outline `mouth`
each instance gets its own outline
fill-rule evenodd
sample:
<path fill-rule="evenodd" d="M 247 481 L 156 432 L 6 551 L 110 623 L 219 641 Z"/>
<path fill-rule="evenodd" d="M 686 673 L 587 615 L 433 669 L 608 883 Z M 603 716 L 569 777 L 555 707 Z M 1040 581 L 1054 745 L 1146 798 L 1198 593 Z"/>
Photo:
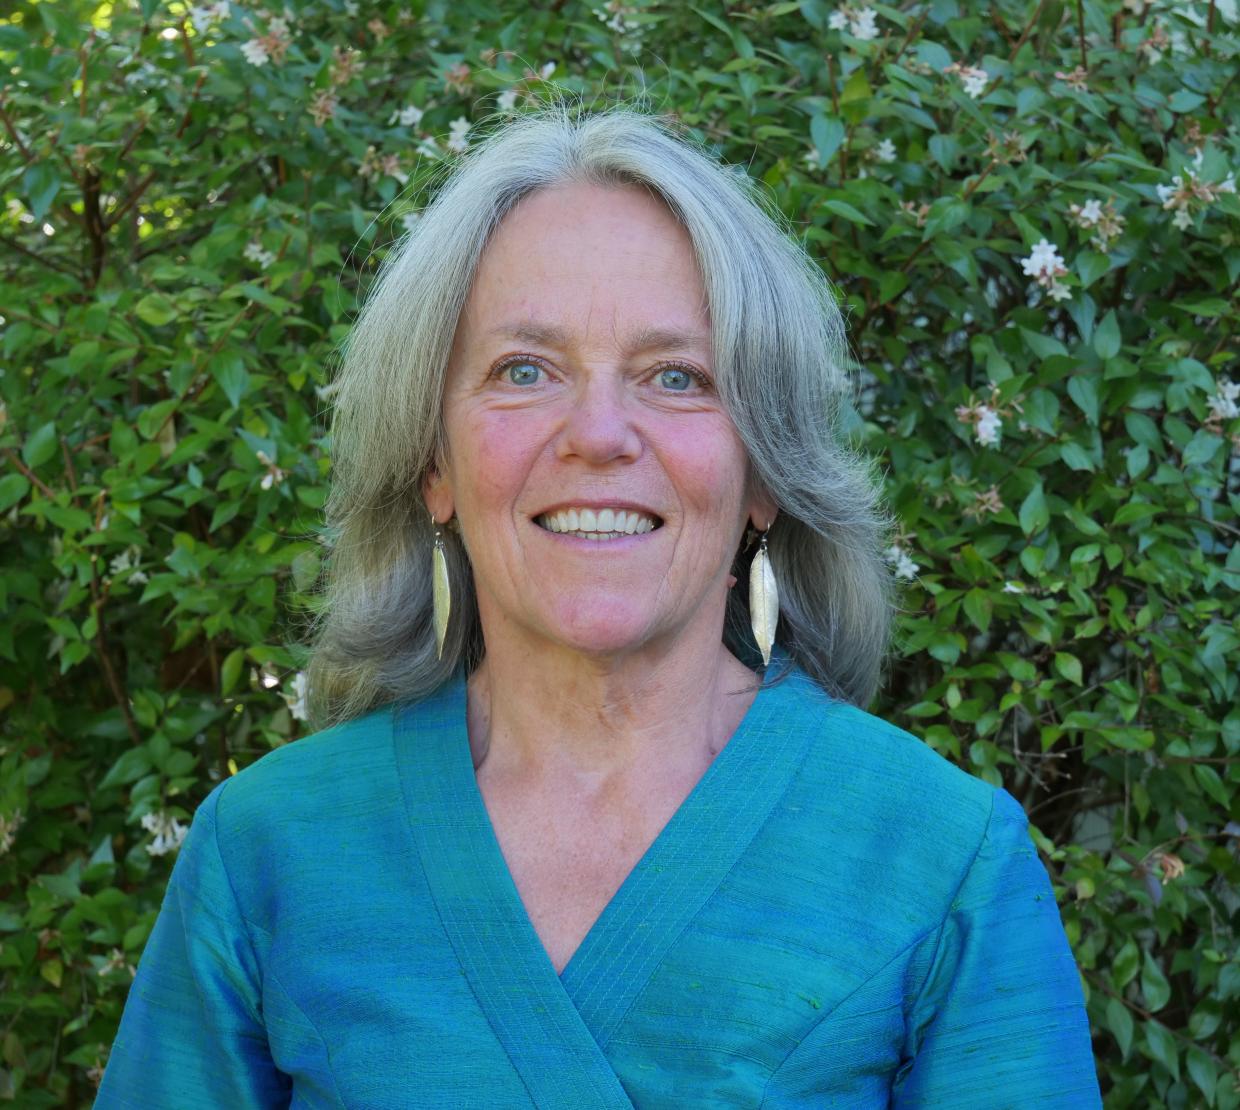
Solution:
<path fill-rule="evenodd" d="M 651 532 L 662 526 L 662 520 L 656 515 L 633 509 L 571 507 L 540 514 L 534 518 L 536 525 L 550 532 L 595 541 L 607 541 Z"/>

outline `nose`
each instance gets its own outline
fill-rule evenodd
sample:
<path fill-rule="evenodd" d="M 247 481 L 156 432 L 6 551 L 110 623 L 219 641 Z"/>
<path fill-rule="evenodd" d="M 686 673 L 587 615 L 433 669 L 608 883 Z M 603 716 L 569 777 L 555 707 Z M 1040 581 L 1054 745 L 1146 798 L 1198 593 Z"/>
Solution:
<path fill-rule="evenodd" d="M 619 461 L 633 461 L 641 454 L 642 440 L 633 420 L 633 415 L 619 375 L 588 374 L 573 391 L 557 442 L 557 454 L 561 460 L 578 459 L 597 466 Z"/>

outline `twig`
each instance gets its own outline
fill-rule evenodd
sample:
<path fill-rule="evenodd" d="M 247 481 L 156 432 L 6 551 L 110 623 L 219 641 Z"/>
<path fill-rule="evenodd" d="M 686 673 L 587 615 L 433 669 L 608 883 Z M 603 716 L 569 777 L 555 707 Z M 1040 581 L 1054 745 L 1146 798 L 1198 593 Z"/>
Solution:
<path fill-rule="evenodd" d="M 1046 0 L 1039 0 L 1037 7 L 1024 28 L 1017 42 L 1013 48 L 1008 61 L 1014 61 L 1017 54 L 1028 38 L 1032 31 L 1046 4 Z"/>
<path fill-rule="evenodd" d="M 54 500 L 56 494 L 33 473 L 13 450 L 5 447 L 4 452 L 9 461 L 35 486 L 48 498 Z"/>
<path fill-rule="evenodd" d="M 35 156 L 23 142 L 15 128 L 2 103 L 0 103 L 0 119 L 3 123 L 10 137 L 28 163 L 35 160 Z"/>
<path fill-rule="evenodd" d="M 1088 67 L 1087 50 L 1085 38 L 1085 28 L 1083 12 L 1083 4 L 1082 0 L 1077 0 L 1076 4 L 1078 19 L 1078 36 L 1081 55 L 1081 64 L 1082 68 L 1088 71 Z"/>
<path fill-rule="evenodd" d="M 0 235 L 0 241 L 13 249 L 39 263 L 53 270 L 70 275 L 76 278 L 79 276 L 77 272 L 70 268 L 38 254 L 25 247 L 14 239 L 4 235 Z M 10 313 L 6 309 L 6 315 Z"/>

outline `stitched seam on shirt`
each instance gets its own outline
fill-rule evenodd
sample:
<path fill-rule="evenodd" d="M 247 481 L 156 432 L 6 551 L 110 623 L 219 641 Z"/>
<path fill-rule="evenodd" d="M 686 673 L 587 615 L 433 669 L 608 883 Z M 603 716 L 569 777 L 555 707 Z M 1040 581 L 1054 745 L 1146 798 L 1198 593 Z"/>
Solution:
<path fill-rule="evenodd" d="M 326 1073 L 331 1082 L 333 1091 L 338 1104 L 342 1107 L 347 1106 L 339 1088 L 331 1058 L 331 1052 L 327 1042 L 315 1022 L 296 1001 L 273 970 L 268 970 L 267 974 L 276 984 L 284 995 L 289 1004 L 310 1028 L 320 1043 L 326 1063 Z"/>
<path fill-rule="evenodd" d="M 956 901 L 968 878 L 989 835 L 995 809 L 995 791 L 990 794 L 991 804 L 982 835 L 949 899 L 942 919 L 936 927 L 926 930 L 860 983 L 815 1023 L 775 1068 L 764 1085 L 759 1110 L 766 1105 L 769 1087 L 786 1064 L 799 1050 L 803 1044 L 814 1036 L 824 1023 L 830 1020 L 856 995 L 907 953 L 914 949 L 932 934 L 938 934 L 935 946 L 922 981 L 912 996 L 914 1004 L 919 1001 L 933 968 L 942 944 L 945 928 Z M 906 1001 L 903 1006 L 906 1026 L 910 1003 Z"/>

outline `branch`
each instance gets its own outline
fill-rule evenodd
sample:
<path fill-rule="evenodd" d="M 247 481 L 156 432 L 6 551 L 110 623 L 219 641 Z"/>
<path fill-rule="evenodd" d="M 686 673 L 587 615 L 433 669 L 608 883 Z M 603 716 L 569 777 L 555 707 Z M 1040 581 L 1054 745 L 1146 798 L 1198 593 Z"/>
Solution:
<path fill-rule="evenodd" d="M 0 102 L 0 119 L 3 123 L 10 137 L 28 163 L 34 161 L 35 157 L 28 147 L 24 144 L 2 104 Z"/>
<path fill-rule="evenodd" d="M 11 463 L 35 486 L 47 497 L 51 500 L 55 500 L 55 493 L 33 473 L 11 448 L 5 448 L 4 453 Z"/>
<path fill-rule="evenodd" d="M 1025 44 L 1045 6 L 1047 0 L 1039 0 L 1037 7 L 1024 28 L 1017 42 L 1013 48 L 1008 61 L 1013 61 L 1021 48 Z"/>
<path fill-rule="evenodd" d="M 96 285 L 101 275 L 106 251 L 106 229 L 102 215 L 100 201 L 100 176 L 97 170 L 92 167 L 86 170 L 83 187 L 84 222 L 90 249 L 90 287 Z"/>
<path fill-rule="evenodd" d="M 45 266 L 56 271 L 75 277 L 79 276 L 76 271 L 44 257 L 25 247 L 17 241 L 5 235 L 0 235 L 0 242 L 4 243 L 20 253 Z"/>
<path fill-rule="evenodd" d="M 1081 54 L 1081 64 L 1082 68 L 1088 71 L 1088 64 L 1087 51 L 1085 37 L 1085 29 L 1082 0 L 1077 0 L 1076 4 L 1078 19 L 1078 37 Z"/>

